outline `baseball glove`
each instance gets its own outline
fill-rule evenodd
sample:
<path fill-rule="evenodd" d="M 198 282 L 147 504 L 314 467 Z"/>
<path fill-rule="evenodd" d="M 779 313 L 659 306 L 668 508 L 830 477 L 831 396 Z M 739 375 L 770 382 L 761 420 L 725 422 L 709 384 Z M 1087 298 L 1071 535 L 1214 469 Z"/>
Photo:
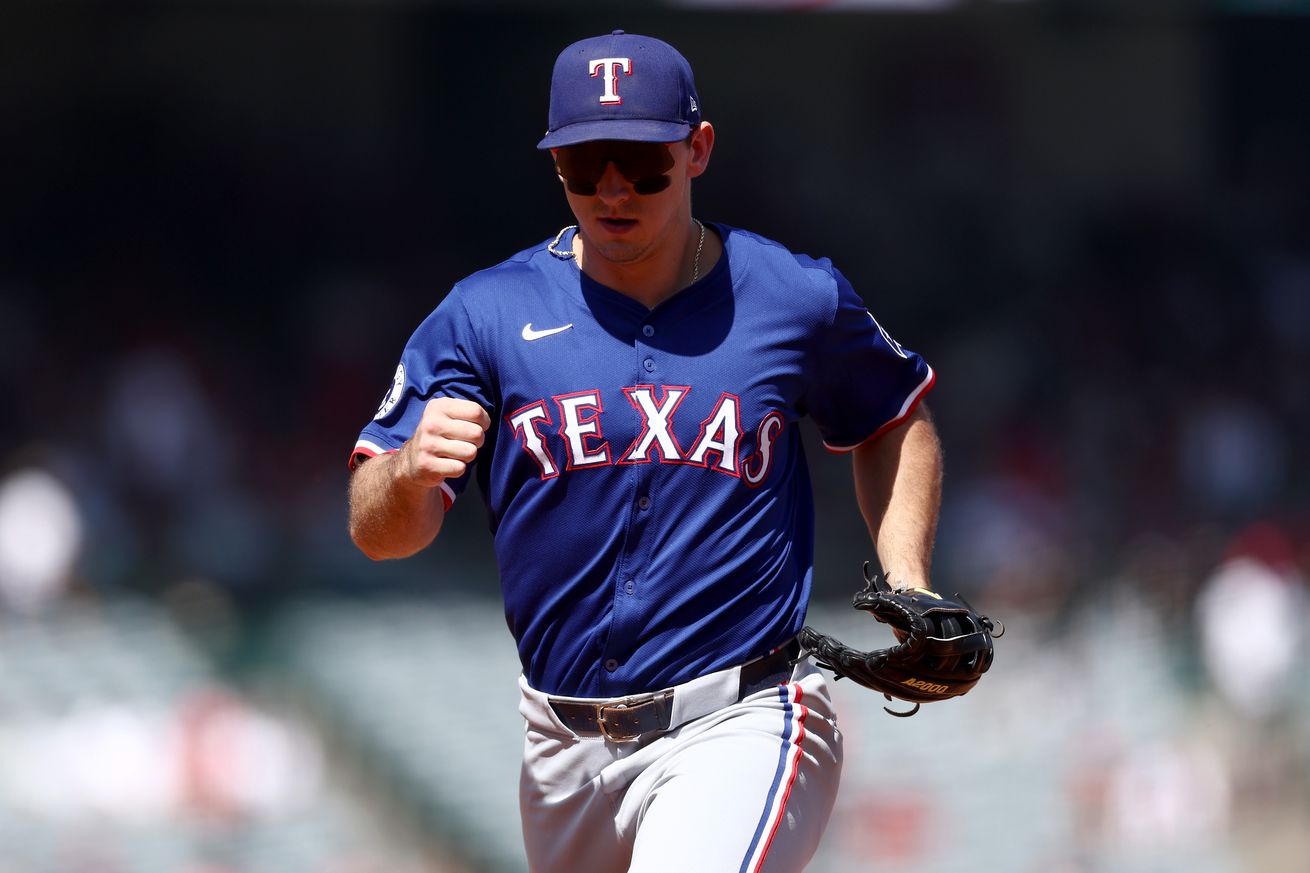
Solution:
<path fill-rule="evenodd" d="M 806 625 L 799 634 L 802 656 L 812 655 L 817 666 L 833 671 L 837 680 L 845 676 L 866 687 L 882 693 L 889 701 L 895 697 L 915 704 L 912 710 L 898 711 L 883 707 L 890 714 L 907 718 L 917 712 L 921 704 L 963 695 L 974 687 L 993 661 L 993 638 L 1003 635 L 1004 627 L 975 611 L 959 594 L 950 597 L 921 588 L 892 589 L 883 575 L 870 575 L 868 562 L 864 566 L 865 587 L 853 597 L 853 606 L 890 625 L 899 642 L 895 645 L 867 652 L 854 649 Z"/>

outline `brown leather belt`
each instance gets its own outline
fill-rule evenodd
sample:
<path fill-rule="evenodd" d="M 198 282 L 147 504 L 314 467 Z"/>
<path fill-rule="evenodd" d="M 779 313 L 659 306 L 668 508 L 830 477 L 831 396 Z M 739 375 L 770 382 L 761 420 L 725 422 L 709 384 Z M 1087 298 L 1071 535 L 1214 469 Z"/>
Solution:
<path fill-rule="evenodd" d="M 599 735 L 616 742 L 632 741 L 647 733 L 670 729 L 673 699 L 676 688 L 618 699 L 602 703 L 590 703 L 550 697 L 548 702 L 560 721 L 576 735 Z M 737 702 L 753 693 L 784 682 L 790 677 L 799 646 L 795 640 L 791 640 L 774 653 L 741 666 Z"/>

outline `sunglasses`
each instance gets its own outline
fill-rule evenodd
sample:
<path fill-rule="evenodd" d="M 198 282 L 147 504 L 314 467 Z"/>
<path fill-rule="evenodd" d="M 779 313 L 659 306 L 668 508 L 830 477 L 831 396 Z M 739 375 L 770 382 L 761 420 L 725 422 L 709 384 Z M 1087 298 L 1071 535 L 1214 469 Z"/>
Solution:
<path fill-rule="evenodd" d="M 632 184 L 636 193 L 642 195 L 656 194 L 670 186 L 672 180 L 666 173 L 675 166 L 675 160 L 666 144 L 659 143 L 599 140 L 559 148 L 555 153 L 556 168 L 571 193 L 581 196 L 595 196 L 599 182 L 609 164 L 613 163 L 622 177 Z"/>

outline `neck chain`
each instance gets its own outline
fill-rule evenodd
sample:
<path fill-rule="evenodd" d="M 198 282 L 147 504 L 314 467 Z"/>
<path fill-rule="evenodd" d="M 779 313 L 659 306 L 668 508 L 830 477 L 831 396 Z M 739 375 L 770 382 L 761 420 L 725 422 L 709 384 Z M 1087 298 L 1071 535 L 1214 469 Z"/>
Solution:
<path fill-rule="evenodd" d="M 693 219 L 700 228 L 698 244 L 694 259 L 692 284 L 699 280 L 700 261 L 705 237 L 705 225 L 698 219 Z"/>
<path fill-rule="evenodd" d="M 578 229 L 575 224 L 562 228 L 554 239 L 548 246 L 548 252 L 562 259 L 576 259 L 576 254 L 572 249 L 564 250 L 558 248 L 563 236 L 569 231 Z M 700 264 L 706 232 L 705 225 L 698 219 L 692 218 L 699 227 L 699 235 L 697 248 L 694 256 L 692 284 L 699 280 Z"/>
<path fill-rule="evenodd" d="M 557 257 L 563 259 L 576 259 L 576 253 L 571 250 L 562 250 L 557 247 L 561 241 L 562 237 L 570 230 L 577 230 L 577 225 L 572 225 L 562 228 L 554 239 L 548 246 L 548 252 Z"/>

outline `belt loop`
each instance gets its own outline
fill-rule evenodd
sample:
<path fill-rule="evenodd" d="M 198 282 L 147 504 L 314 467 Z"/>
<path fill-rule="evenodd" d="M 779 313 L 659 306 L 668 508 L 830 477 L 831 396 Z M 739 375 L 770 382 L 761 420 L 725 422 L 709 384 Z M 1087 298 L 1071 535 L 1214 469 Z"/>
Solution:
<path fill-rule="evenodd" d="M 657 715 L 661 723 L 669 724 L 671 719 L 671 702 L 674 695 L 674 690 L 668 690 L 657 695 L 653 702 L 656 709 Z"/>

